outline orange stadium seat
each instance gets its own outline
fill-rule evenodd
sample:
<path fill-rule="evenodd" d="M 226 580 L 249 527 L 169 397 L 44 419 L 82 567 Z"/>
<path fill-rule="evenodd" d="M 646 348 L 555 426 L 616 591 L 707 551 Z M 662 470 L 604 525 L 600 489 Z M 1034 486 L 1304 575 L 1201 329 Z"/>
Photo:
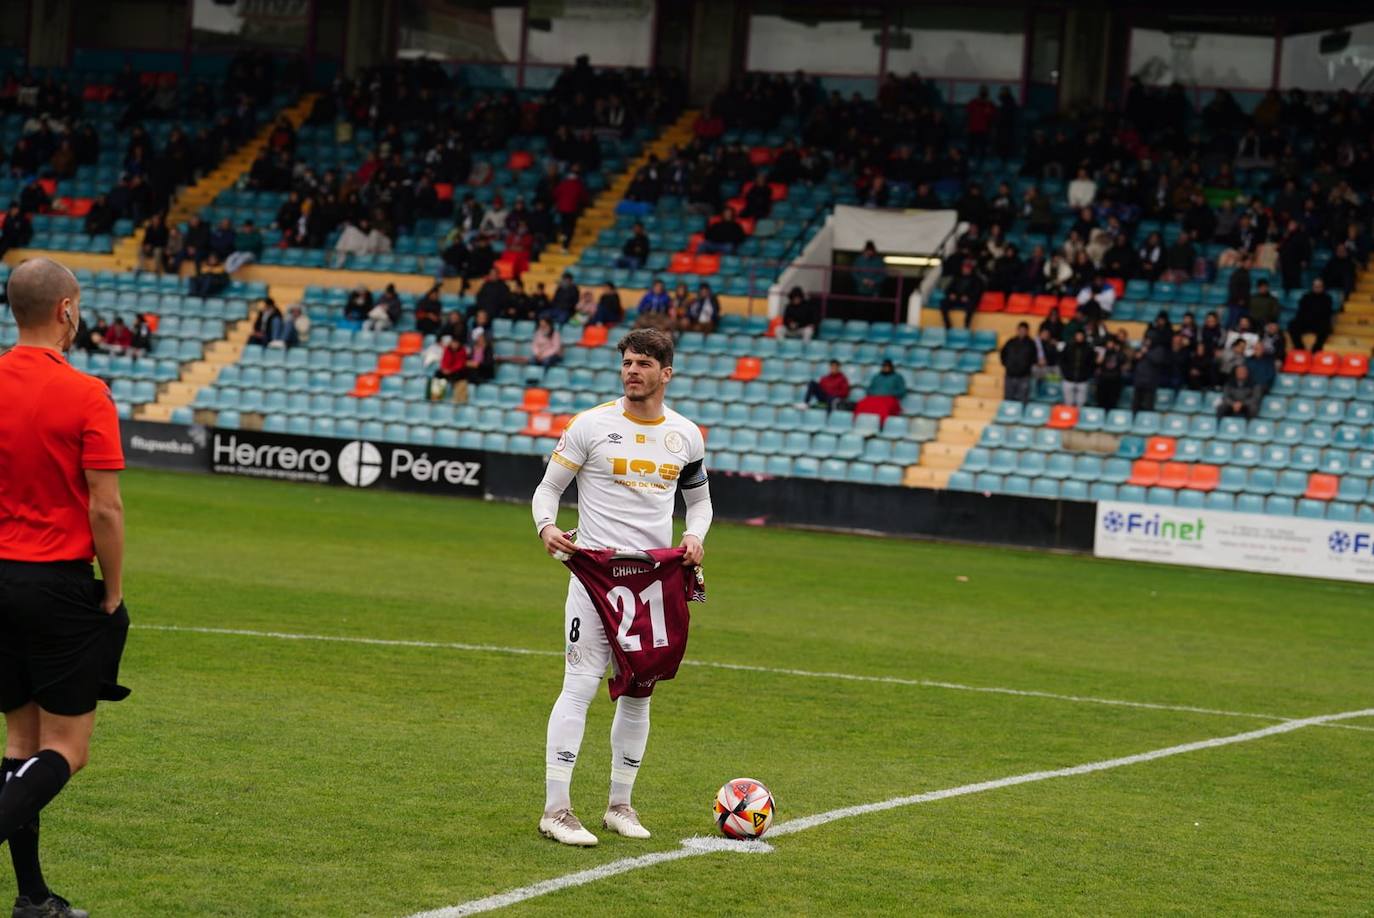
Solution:
<path fill-rule="evenodd" d="M 531 168 L 534 163 L 534 157 L 530 152 L 523 150 L 516 150 L 511 153 L 507 163 L 507 168 L 515 171 L 519 171 Z"/>
<path fill-rule="evenodd" d="M 1130 477 L 1127 482 L 1131 485 L 1146 487 L 1158 485 L 1160 479 L 1161 467 L 1159 462 L 1148 459 L 1139 459 L 1133 463 Z"/>
<path fill-rule="evenodd" d="M 1307 491 L 1304 495 L 1307 499 L 1329 501 L 1336 497 L 1339 489 L 1339 478 L 1334 475 L 1324 473 L 1314 472 L 1309 475 Z"/>
<path fill-rule="evenodd" d="M 775 338 L 777 330 L 783 323 L 783 316 L 775 316 L 770 319 L 765 333 L 765 337 Z"/>
<path fill-rule="evenodd" d="M 1368 374 L 1369 366 L 1369 360 L 1366 355 L 1348 354 L 1344 358 L 1337 375 L 1352 377 L 1363 377 Z"/>
<path fill-rule="evenodd" d="M 1159 475 L 1159 486 L 1176 489 L 1187 487 L 1190 475 L 1190 468 L 1189 464 L 1177 462 L 1166 462 L 1161 465 Z"/>
<path fill-rule="evenodd" d="M 579 346 L 591 348 L 599 347 L 605 344 L 609 338 L 609 332 L 606 326 L 598 325 L 589 325 L 584 327 L 581 339 L 578 343 Z"/>
<path fill-rule="evenodd" d="M 1078 308 L 1078 303 L 1075 297 L 1069 296 L 1060 297 L 1058 304 L 1060 311 L 1061 317 L 1066 320 L 1076 315 Z"/>
<path fill-rule="evenodd" d="M 358 376 L 350 395 L 359 398 L 366 398 L 377 394 L 380 389 L 380 377 L 374 373 L 365 373 Z"/>
<path fill-rule="evenodd" d="M 1311 365 L 1311 353 L 1304 350 L 1294 350 L 1287 353 L 1283 367 L 1283 372 L 1300 374 L 1309 372 Z"/>
<path fill-rule="evenodd" d="M 1024 293 L 1013 293 L 1006 300 L 1006 309 L 1007 313 L 1022 314 L 1030 313 L 1033 308 L 1033 300 L 1030 294 Z"/>
<path fill-rule="evenodd" d="M 51 178 L 42 178 L 37 181 L 49 198 L 55 198 L 57 190 L 58 184 L 56 180 Z"/>
<path fill-rule="evenodd" d="M 403 356 L 413 355 L 419 353 L 423 346 L 423 336 L 418 332 L 410 331 L 401 333 L 398 340 L 397 353 Z"/>
<path fill-rule="evenodd" d="M 689 273 L 693 273 L 703 275 L 710 275 L 719 273 L 720 261 L 720 256 L 717 254 L 699 254 L 693 256 Z"/>
<path fill-rule="evenodd" d="M 749 150 L 749 159 L 751 164 L 755 166 L 767 165 L 772 163 L 775 157 L 775 152 L 772 148 L 764 146 L 755 146 Z"/>
<path fill-rule="evenodd" d="M 676 274 L 684 274 L 693 272 L 693 260 L 694 256 L 689 252 L 676 252 L 671 257 L 669 271 Z"/>
<path fill-rule="evenodd" d="M 553 417 L 550 413 L 539 411 L 541 412 L 531 412 L 528 417 L 526 426 L 519 432 L 523 435 L 534 437 L 549 436 L 553 425 Z"/>
<path fill-rule="evenodd" d="M 438 200 L 443 201 L 450 201 L 453 199 L 454 187 L 452 183 L 442 182 L 435 182 L 433 186 Z"/>
<path fill-rule="evenodd" d="M 1326 376 L 1335 375 L 1339 370 L 1342 363 L 1341 355 L 1328 351 L 1322 351 L 1312 355 L 1312 365 L 1310 370 L 1311 374 Z"/>
<path fill-rule="evenodd" d="M 402 358 L 397 352 L 389 352 L 379 356 L 376 372 L 378 376 L 390 376 L 400 372 L 402 363 Z"/>
<path fill-rule="evenodd" d="M 1161 436 L 1152 436 L 1146 442 L 1145 456 L 1156 461 L 1167 461 L 1174 457 L 1176 449 L 1176 441 L 1173 437 Z"/>
<path fill-rule="evenodd" d="M 1047 316 L 1053 308 L 1059 305 L 1059 298 L 1050 294 L 1041 294 L 1034 297 L 1032 310 L 1033 314 L 1041 316 Z"/>
<path fill-rule="evenodd" d="M 751 217 L 737 217 L 737 221 L 747 236 L 753 236 L 756 226 L 756 219 Z"/>
<path fill-rule="evenodd" d="M 729 378 L 733 380 L 744 381 L 750 381 L 760 378 L 762 367 L 762 362 L 758 357 L 745 356 L 737 359 L 735 370 Z"/>
<path fill-rule="evenodd" d="M 978 306 L 978 311 L 987 312 L 999 312 L 1004 311 L 1006 304 L 1005 294 L 998 292 L 988 291 L 983 293 Z"/>
<path fill-rule="evenodd" d="M 726 202 L 726 206 L 734 209 L 736 213 L 742 212 L 746 205 L 746 199 L 741 195 L 730 198 Z"/>
<path fill-rule="evenodd" d="M 1220 470 L 1218 466 L 1207 464 L 1195 464 L 1190 467 L 1188 479 L 1185 487 L 1191 490 L 1208 491 L 1213 491 L 1219 486 L 1220 476 Z"/>
<path fill-rule="evenodd" d="M 546 389 L 533 387 L 525 389 L 523 403 L 519 406 L 519 410 L 532 413 L 543 412 L 548 408 L 550 401 L 550 392 Z"/>
<path fill-rule="evenodd" d="M 699 246 L 704 240 L 704 232 L 697 232 L 690 235 L 686 252 L 690 254 L 695 254 Z"/>
<path fill-rule="evenodd" d="M 772 199 L 775 202 L 786 200 L 788 196 L 789 190 L 786 184 L 779 182 L 770 182 L 769 186 Z"/>
<path fill-rule="evenodd" d="M 573 414 L 554 414 L 552 426 L 550 430 L 549 436 L 561 436 L 571 422 Z"/>
<path fill-rule="evenodd" d="M 1076 406 L 1057 405 L 1052 408 L 1049 419 L 1046 424 L 1047 427 L 1055 429 L 1071 429 L 1077 425 L 1079 418 L 1079 410 Z"/>
<path fill-rule="evenodd" d="M 144 313 L 143 318 L 148 325 L 151 332 L 156 334 L 160 321 L 160 316 L 152 313 Z"/>
<path fill-rule="evenodd" d="M 1121 278 L 1106 278 L 1105 282 L 1112 287 L 1115 292 L 1117 298 L 1123 297 L 1125 290 L 1125 280 Z"/>

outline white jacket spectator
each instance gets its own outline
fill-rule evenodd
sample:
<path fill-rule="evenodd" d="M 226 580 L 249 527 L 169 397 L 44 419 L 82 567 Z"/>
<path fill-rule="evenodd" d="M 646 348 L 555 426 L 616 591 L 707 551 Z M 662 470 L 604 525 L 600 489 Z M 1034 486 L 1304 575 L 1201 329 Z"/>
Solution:
<path fill-rule="evenodd" d="M 510 212 L 501 199 L 498 197 L 493 200 L 492 206 L 485 212 L 478 228 L 480 234 L 495 237 L 504 237 L 506 230 L 506 222 Z"/>
<path fill-rule="evenodd" d="M 1086 169 L 1080 168 L 1075 179 L 1068 184 L 1067 197 L 1069 205 L 1076 209 L 1090 206 L 1094 203 L 1097 187 Z"/>
<path fill-rule="evenodd" d="M 288 311 L 288 318 L 294 325 L 299 343 L 303 344 L 307 342 L 310 335 L 311 321 L 303 305 L 298 303 L 291 306 Z"/>
<path fill-rule="evenodd" d="M 1111 284 L 1096 282 L 1083 287 L 1078 293 L 1076 299 L 1080 305 L 1085 304 L 1091 300 L 1096 300 L 1103 313 L 1107 315 L 1111 314 L 1116 298 L 1116 290 Z"/>
<path fill-rule="evenodd" d="M 341 267 L 347 255 L 368 255 L 387 254 L 391 252 L 391 241 L 387 236 L 371 226 L 368 220 L 362 219 L 356 224 L 346 223 L 338 241 L 335 246 L 335 267 Z"/>

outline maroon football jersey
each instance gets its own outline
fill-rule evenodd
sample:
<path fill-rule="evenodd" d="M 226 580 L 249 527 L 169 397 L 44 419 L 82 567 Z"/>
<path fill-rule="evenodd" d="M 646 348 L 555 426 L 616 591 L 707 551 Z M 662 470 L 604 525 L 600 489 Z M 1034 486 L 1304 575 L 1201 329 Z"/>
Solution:
<path fill-rule="evenodd" d="M 688 601 L 705 602 L 705 590 L 697 569 L 683 565 L 683 548 L 665 548 L 639 552 L 583 549 L 564 562 L 584 586 L 600 618 L 611 647 L 615 671 L 609 687 L 612 700 L 624 694 L 634 697 L 650 697 L 657 682 L 674 678 L 686 648 L 690 618 Z"/>

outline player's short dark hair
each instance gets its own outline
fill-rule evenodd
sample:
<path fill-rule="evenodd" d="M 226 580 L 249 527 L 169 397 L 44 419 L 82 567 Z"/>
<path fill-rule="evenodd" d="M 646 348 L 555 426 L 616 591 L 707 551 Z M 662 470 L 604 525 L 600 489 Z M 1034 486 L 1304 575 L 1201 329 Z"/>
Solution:
<path fill-rule="evenodd" d="M 79 294 L 79 286 L 74 276 L 65 266 L 46 258 L 32 258 L 21 263 L 10 275 L 7 286 L 7 296 L 10 308 L 17 325 L 24 327 L 40 326 L 49 319 L 50 311 L 64 298 L 76 299 Z"/>
<path fill-rule="evenodd" d="M 622 356 L 629 350 L 656 359 L 664 368 L 673 366 L 674 350 L 674 343 L 671 335 L 656 329 L 646 328 L 632 331 L 624 336 L 618 344 L 618 349 Z"/>

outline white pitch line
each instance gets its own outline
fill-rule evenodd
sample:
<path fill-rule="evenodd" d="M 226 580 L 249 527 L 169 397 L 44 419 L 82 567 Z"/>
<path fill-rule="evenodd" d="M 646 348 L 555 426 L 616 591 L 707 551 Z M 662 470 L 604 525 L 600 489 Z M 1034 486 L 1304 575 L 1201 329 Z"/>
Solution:
<path fill-rule="evenodd" d="M 1033 698 L 1076 703 L 1242 718 L 1295 722 L 1292 716 L 1235 711 L 1202 707 L 1063 694 L 1035 690 L 971 685 L 944 681 L 759 666 L 697 660 L 683 660 L 682 665 L 704 668 L 816 679 L 885 684 Z M 494 645 L 265 631 L 243 629 L 139 623 L 131 627 L 145 630 L 274 639 L 292 641 L 355 644 L 373 646 L 448 650 L 529 656 L 563 656 L 562 652 Z M 1374 732 L 1374 727 L 1334 724 L 1346 729 Z"/>
<path fill-rule="evenodd" d="M 1152 761 L 1182 754 L 1248 742 L 1309 727 L 1331 724 L 1347 719 L 1374 716 L 1373 708 L 1286 721 L 1243 733 L 1192 742 L 1111 759 L 1057 769 L 1038 771 L 828 811 L 780 823 L 768 833 L 770 838 L 803 832 L 831 822 L 856 816 L 1058 778 L 1078 776 Z M 601 879 L 723 849 L 693 847 L 686 839 L 679 848 L 609 862 L 601 866 L 569 874 L 453 906 L 417 913 L 409 918 L 455 918 L 500 909 L 551 893 L 591 883 Z"/>

